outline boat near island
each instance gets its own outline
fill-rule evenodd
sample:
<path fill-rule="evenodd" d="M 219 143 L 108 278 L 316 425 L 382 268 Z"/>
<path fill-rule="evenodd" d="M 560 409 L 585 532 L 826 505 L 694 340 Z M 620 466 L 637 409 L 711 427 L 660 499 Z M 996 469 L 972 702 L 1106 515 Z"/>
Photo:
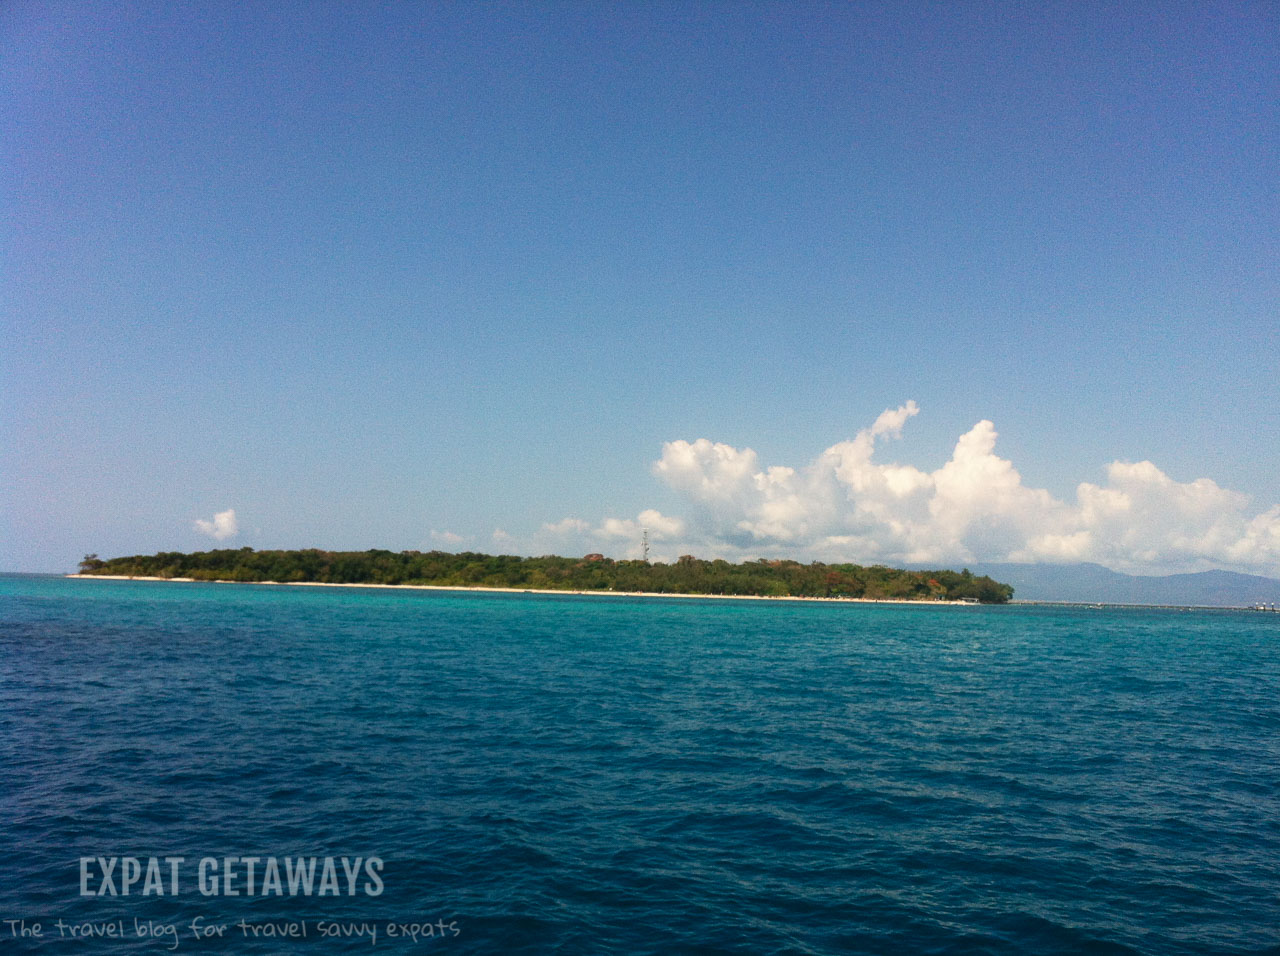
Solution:
<path fill-rule="evenodd" d="M 1247 609 L 1255 611 L 1276 612 L 1280 612 L 1280 606 L 1274 603 L 1269 604 L 1260 602 L 1247 608 Z"/>

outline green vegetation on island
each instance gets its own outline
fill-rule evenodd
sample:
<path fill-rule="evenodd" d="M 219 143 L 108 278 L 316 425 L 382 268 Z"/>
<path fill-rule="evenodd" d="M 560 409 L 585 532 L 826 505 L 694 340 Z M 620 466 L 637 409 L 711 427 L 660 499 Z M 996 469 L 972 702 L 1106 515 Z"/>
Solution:
<path fill-rule="evenodd" d="M 253 582 L 491 587 L 538 590 L 642 592 L 739 596 L 882 599 L 889 600 L 966 600 L 984 603 L 1006 603 L 1014 589 L 988 577 L 947 570 L 909 571 L 884 567 L 764 559 L 736 564 L 721 560 L 702 560 L 686 554 L 673 563 L 611 559 L 595 553 L 578 559 L 556 556 L 527 557 L 465 553 L 372 550 L 360 552 L 332 552 L 320 550 L 256 551 L 248 547 L 186 554 L 175 552 L 101 560 L 90 554 L 80 564 L 81 574 Z"/>

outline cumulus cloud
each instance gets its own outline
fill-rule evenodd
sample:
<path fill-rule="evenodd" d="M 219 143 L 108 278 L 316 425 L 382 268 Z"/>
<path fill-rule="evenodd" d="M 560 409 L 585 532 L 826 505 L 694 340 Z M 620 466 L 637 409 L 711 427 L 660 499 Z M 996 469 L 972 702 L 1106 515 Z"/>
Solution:
<path fill-rule="evenodd" d="M 680 549 L 732 557 L 776 555 L 862 562 L 1096 562 L 1121 570 L 1154 572 L 1224 566 L 1274 573 L 1280 569 L 1280 506 L 1252 515 L 1248 497 L 1203 478 L 1182 484 L 1150 462 L 1116 462 L 1107 467 L 1102 484 L 1080 483 L 1073 501 L 1061 501 L 1045 490 L 1026 486 L 1013 464 L 996 453 L 997 432 L 992 421 L 981 421 L 959 438 L 948 461 L 934 471 L 876 460 L 884 441 L 897 437 L 920 408 L 910 402 L 885 412 L 852 439 L 832 445 L 804 466 L 763 465 L 755 451 L 706 440 L 667 442 L 653 473 L 686 501 L 689 510 L 683 519 L 645 511 L 635 519 L 608 518 L 596 526 L 571 518 L 557 525 L 599 544 L 638 540 L 641 527 L 649 527 L 652 540 Z"/>
<path fill-rule="evenodd" d="M 455 547 L 465 542 L 467 539 L 461 535 L 448 530 L 437 530 L 433 529 L 429 532 L 429 536 L 432 542 L 447 547 Z"/>
<path fill-rule="evenodd" d="M 646 530 L 653 541 L 677 540 L 684 535 L 684 523 L 681 519 L 663 515 L 655 510 L 649 509 L 641 512 L 635 519 L 607 518 L 594 533 L 603 537 L 627 540 L 639 540 Z"/>
<path fill-rule="evenodd" d="M 232 537 L 238 533 L 238 525 L 234 508 L 213 515 L 212 520 L 196 519 L 194 523 L 195 530 L 221 541 Z"/>
<path fill-rule="evenodd" d="M 585 534 L 590 531 L 591 526 L 588 522 L 572 517 L 567 517 L 556 523 L 544 523 L 541 529 L 544 535 L 549 535 L 559 537 L 566 537 Z"/>
<path fill-rule="evenodd" d="M 553 523 L 543 524 L 537 539 L 539 545 L 550 550 L 572 553 L 576 551 L 590 552 L 603 551 L 629 558 L 642 557 L 645 532 L 653 545 L 682 541 L 688 532 L 683 519 L 665 515 L 655 509 L 646 509 L 633 518 L 608 517 L 597 525 L 572 517 Z"/>

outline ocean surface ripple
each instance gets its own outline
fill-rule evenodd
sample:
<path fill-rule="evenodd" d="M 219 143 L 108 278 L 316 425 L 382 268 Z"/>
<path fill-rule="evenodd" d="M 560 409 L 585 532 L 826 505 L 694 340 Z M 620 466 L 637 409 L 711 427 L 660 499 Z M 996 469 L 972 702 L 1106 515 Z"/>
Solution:
<path fill-rule="evenodd" d="M 416 941 L 379 937 L 373 951 L 488 953 L 1280 953 L 1280 616 L 1223 611 L 1022 607 L 977 608 L 651 599 L 96 581 L 0 575 L 0 919 L 44 923 L 45 939 L 18 939 L 0 921 L 0 949 L 47 953 L 168 952 L 165 940 L 132 936 L 135 918 L 179 925 L 178 951 L 366 952 L 369 939 L 316 939 L 316 921 L 453 924 Z M 194 889 L 194 861 L 204 857 L 375 856 L 385 861 L 381 896 L 204 896 Z M 193 883 L 176 896 L 80 896 L 80 857 L 186 856 Z M 309 939 L 194 938 L 184 929 L 196 916 L 208 923 L 310 921 Z M 67 940 L 48 933 L 57 918 L 73 924 L 125 919 L 126 939 Z"/>

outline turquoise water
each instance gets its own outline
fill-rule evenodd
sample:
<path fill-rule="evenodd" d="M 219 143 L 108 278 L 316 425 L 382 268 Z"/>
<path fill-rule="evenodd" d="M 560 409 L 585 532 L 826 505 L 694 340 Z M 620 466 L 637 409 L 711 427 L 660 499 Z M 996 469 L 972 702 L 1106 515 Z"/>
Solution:
<path fill-rule="evenodd" d="M 0 949 L 61 953 L 178 951 L 564 953 L 1197 953 L 1280 952 L 1280 616 L 1221 611 L 801 604 L 96 581 L 0 576 L 0 919 L 43 923 L 44 938 L 22 940 L 0 922 Z M 381 858 L 382 894 L 205 896 L 198 891 L 197 860 L 244 856 Z M 80 857 L 185 857 L 178 895 L 81 896 Z M 124 939 L 59 939 L 54 923 L 123 925 Z M 256 926 L 305 922 L 307 938 L 285 940 L 246 936 Z M 320 923 L 378 928 L 378 940 L 320 938 Z M 177 939 L 137 937 L 133 919 L 176 927 Z M 387 938 L 387 924 L 433 924 L 431 937 Z M 189 923 L 228 925 L 221 938 L 194 939 Z"/>

